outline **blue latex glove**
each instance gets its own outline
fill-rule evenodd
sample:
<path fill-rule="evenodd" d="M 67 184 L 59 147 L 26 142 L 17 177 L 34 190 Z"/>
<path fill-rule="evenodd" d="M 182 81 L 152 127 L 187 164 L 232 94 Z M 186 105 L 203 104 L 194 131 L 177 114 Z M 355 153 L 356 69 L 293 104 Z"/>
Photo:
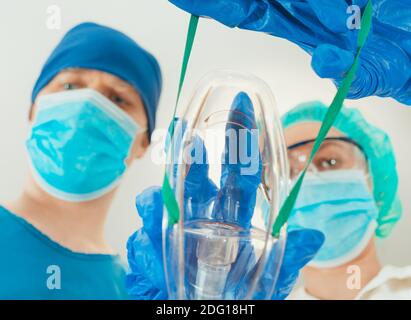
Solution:
<path fill-rule="evenodd" d="M 165 280 L 162 256 L 162 232 L 163 204 L 161 192 L 161 188 L 155 187 L 146 190 L 136 198 L 136 206 L 139 214 L 143 222 L 143 227 L 130 237 L 127 244 L 128 256 L 128 260 L 131 271 L 127 276 L 126 286 L 129 293 L 132 297 L 141 300 L 162 300 L 167 299 L 167 290 Z M 315 230 L 303 229 L 289 232 L 283 261 L 274 294 L 271 299 L 285 299 L 291 291 L 298 277 L 300 269 L 304 267 L 314 256 L 323 243 L 324 238 L 323 234 Z M 266 282 L 273 281 L 268 276 Z"/>
<path fill-rule="evenodd" d="M 180 8 L 196 15 L 210 17 L 228 26 L 268 33 L 274 36 L 284 38 L 298 45 L 312 56 L 312 67 L 320 77 L 333 79 L 337 87 L 353 63 L 357 42 L 358 30 L 348 28 L 347 23 L 352 15 L 347 13 L 348 6 L 353 4 L 364 8 L 368 0 L 214 0 L 210 1 L 196 0 L 168 0 Z M 392 97 L 405 104 L 411 105 L 411 2 L 407 0 L 373 0 L 373 29 L 361 56 L 359 69 L 350 91 L 349 98 L 359 98 L 374 95 L 384 97 Z"/>
<path fill-rule="evenodd" d="M 258 147 L 258 136 L 251 130 L 256 128 L 254 113 L 251 101 L 245 93 L 239 93 L 233 101 L 228 123 L 226 127 L 227 141 L 224 155 L 225 159 L 222 169 L 221 186 L 219 190 L 208 177 L 207 155 L 203 148 L 203 158 L 200 164 L 195 163 L 191 165 L 185 180 L 185 200 L 190 202 L 190 206 L 185 210 L 192 210 L 190 215 L 195 219 L 208 218 L 208 210 L 200 211 L 204 204 L 214 199 L 213 220 L 219 220 L 230 221 L 239 225 L 246 229 L 250 227 L 257 189 L 261 181 L 261 174 L 262 166 L 258 148 L 252 149 L 252 143 L 248 143 L 246 148 L 230 148 L 230 133 L 238 136 L 241 129 L 247 128 L 246 142 L 254 142 Z M 131 295 L 138 299 L 167 299 L 167 293 L 164 276 L 164 269 L 162 257 L 162 234 L 163 202 L 160 188 L 150 188 L 137 197 L 136 205 L 139 214 L 143 221 L 143 227 L 130 238 L 127 245 L 128 251 L 128 259 L 131 271 L 127 278 L 127 287 Z M 320 232 L 313 230 L 301 230 L 289 233 L 287 241 L 285 256 L 275 290 L 272 299 L 284 299 L 290 292 L 301 268 L 313 257 L 323 243 L 324 237 Z M 255 256 L 250 245 L 240 245 L 237 259 L 231 268 L 248 268 Z M 275 280 L 270 270 L 266 270 L 255 296 L 257 298 L 265 297 Z M 235 276 L 242 273 L 232 272 L 233 277 L 229 278 L 227 282 L 229 286 L 228 291 L 234 295 L 240 290 L 246 288 L 242 283 L 247 279 L 236 279 Z M 277 257 L 274 249 L 266 266 L 273 266 Z M 247 152 L 249 162 L 245 164 L 241 152 Z M 205 148 L 199 137 L 193 144 L 201 143 L 200 147 Z M 234 212 L 238 212 L 238 217 L 229 216 Z M 175 127 L 184 130 L 184 125 Z M 198 144 L 193 150 L 198 150 Z"/>

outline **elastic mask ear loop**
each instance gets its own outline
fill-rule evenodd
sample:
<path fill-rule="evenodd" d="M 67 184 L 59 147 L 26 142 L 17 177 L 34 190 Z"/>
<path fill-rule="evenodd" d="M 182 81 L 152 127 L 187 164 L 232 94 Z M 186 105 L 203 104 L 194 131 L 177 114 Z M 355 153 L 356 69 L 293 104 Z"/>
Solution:
<path fill-rule="evenodd" d="M 357 149 L 358 156 L 361 157 L 364 161 L 364 167 L 359 169 L 364 170 L 364 174 L 367 186 L 369 187 L 371 193 L 373 193 L 374 185 L 373 176 L 371 175 L 371 171 L 369 161 L 367 156 L 363 150 Z"/>
<path fill-rule="evenodd" d="M 141 134 L 145 134 L 144 133 L 148 135 L 148 128 L 139 128 L 136 133 L 135 135 L 136 137 Z"/>
<path fill-rule="evenodd" d="M 367 186 L 372 194 L 373 194 L 374 188 L 374 183 L 372 175 L 371 175 L 369 170 L 368 169 L 365 175 L 365 179 Z"/>

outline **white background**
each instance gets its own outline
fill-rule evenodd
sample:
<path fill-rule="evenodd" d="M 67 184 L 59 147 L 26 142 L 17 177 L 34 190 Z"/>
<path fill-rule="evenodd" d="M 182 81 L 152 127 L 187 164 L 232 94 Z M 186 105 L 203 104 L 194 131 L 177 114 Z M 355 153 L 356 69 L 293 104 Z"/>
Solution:
<path fill-rule="evenodd" d="M 27 131 L 27 113 L 29 109 L 31 90 L 43 63 L 52 49 L 67 30 L 79 22 L 92 21 L 108 25 L 124 31 L 157 56 L 162 67 L 164 79 L 164 89 L 158 116 L 158 127 L 165 128 L 170 119 L 176 95 L 177 83 L 188 21 L 188 16 L 164 0 L 83 0 L 59 1 L 37 0 L 33 1 L 15 0 L 4 2 L 0 14 L 1 27 L 0 32 L 0 144 L 1 148 L 0 165 L 0 201 L 13 198 L 19 194 L 27 171 L 24 144 Z M 319 79 L 311 70 L 309 57 L 297 47 L 283 40 L 251 32 L 229 29 L 209 20 L 201 20 L 183 97 L 183 103 L 197 81 L 210 70 L 227 68 L 254 73 L 270 85 L 275 94 L 281 113 L 299 103 L 307 100 L 320 99 L 329 104 L 336 90 L 330 81 Z M 389 99 L 368 98 L 360 101 L 348 101 L 347 105 L 360 107 L 371 122 L 386 130 L 391 136 L 397 154 L 401 196 L 404 204 L 404 216 L 389 239 L 380 242 L 379 251 L 384 263 L 399 265 L 411 264 L 411 223 L 409 193 L 411 186 L 411 170 L 409 165 L 411 157 L 411 109 Z M 148 186 L 162 183 L 162 167 L 153 165 L 148 154 L 143 160 L 138 162 L 132 167 L 121 188 L 111 211 L 107 227 L 107 235 L 113 246 L 124 255 L 126 239 L 141 224 L 134 209 L 134 196 Z M 62 21 L 61 30 L 48 30 L 47 25 L 47 7 L 57 5 L 61 8 Z"/>

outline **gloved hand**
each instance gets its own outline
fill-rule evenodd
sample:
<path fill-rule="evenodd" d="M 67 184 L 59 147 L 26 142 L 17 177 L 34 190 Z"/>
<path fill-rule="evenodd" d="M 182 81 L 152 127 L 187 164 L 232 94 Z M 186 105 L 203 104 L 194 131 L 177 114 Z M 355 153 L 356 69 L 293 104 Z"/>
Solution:
<path fill-rule="evenodd" d="M 167 299 L 167 290 L 164 275 L 164 267 L 162 257 L 162 232 L 163 204 L 161 191 L 161 187 L 154 187 L 146 190 L 136 198 L 136 206 L 139 214 L 143 222 L 143 227 L 132 235 L 129 239 L 127 245 L 129 266 L 131 270 L 126 279 L 126 286 L 129 293 L 133 298 L 141 300 L 162 300 Z M 323 243 L 324 237 L 322 233 L 318 231 L 309 229 L 303 229 L 288 232 L 286 247 L 282 264 L 274 293 L 271 299 L 285 299 L 291 291 L 298 277 L 300 270 L 312 259 Z"/>
<path fill-rule="evenodd" d="M 298 45 L 312 56 L 312 67 L 320 77 L 333 79 L 337 87 L 352 65 L 356 51 L 358 30 L 348 27 L 347 23 L 351 23 L 352 13 L 347 13 L 348 6 L 357 5 L 363 10 L 368 0 L 215 0 L 211 1 L 195 0 L 168 0 L 182 9 L 196 15 L 210 17 L 228 26 L 268 33 L 274 36 L 284 38 Z M 363 50 L 357 75 L 350 90 L 349 97 L 355 99 L 375 95 L 383 97 L 392 97 L 405 104 L 411 105 L 411 2 L 407 0 L 373 0 L 373 29 Z"/>
<path fill-rule="evenodd" d="M 240 93 L 234 99 L 226 128 L 226 140 L 220 185 L 219 190 L 208 177 L 208 166 L 206 151 L 202 142 L 199 138 L 194 142 L 200 145 L 193 145 L 193 151 L 201 147 L 203 157 L 200 162 L 191 164 L 185 179 L 185 192 L 186 212 L 190 210 L 188 215 L 192 220 L 210 219 L 210 213 L 206 204 L 213 200 L 214 206 L 211 214 L 213 219 L 236 224 L 246 230 L 250 228 L 256 199 L 256 192 L 261 182 L 262 166 L 258 145 L 258 136 L 254 130 L 256 125 L 252 103 L 249 97 L 244 93 Z M 143 228 L 136 232 L 128 241 L 128 259 L 132 273 L 127 276 L 127 286 L 132 296 L 141 299 L 163 299 L 167 297 L 164 279 L 164 268 L 162 260 L 162 233 L 163 203 L 160 188 L 152 188 L 137 197 L 137 209 L 143 221 Z M 287 241 L 286 252 L 278 284 L 272 297 L 278 299 L 286 297 L 290 291 L 299 271 L 315 254 L 323 242 L 323 236 L 320 232 L 312 230 L 303 230 L 290 233 Z M 249 243 L 240 243 L 236 261 L 232 266 L 232 271 L 227 281 L 227 290 L 233 298 L 237 297 L 239 292 L 247 287 L 246 283 L 248 279 L 236 278 L 242 272 L 234 272 L 235 268 L 253 268 L 255 255 Z M 256 298 L 263 298 L 271 291 L 271 287 L 275 280 L 275 274 L 266 269 L 255 295 Z M 275 246 L 271 253 L 267 267 L 271 266 L 272 271 L 277 259 L 277 251 Z M 195 252 L 196 248 L 187 243 L 186 250 Z M 233 141 L 246 147 L 232 146 Z M 240 134 L 240 130 L 246 129 L 246 135 Z M 241 136 L 246 140 L 232 140 Z"/>

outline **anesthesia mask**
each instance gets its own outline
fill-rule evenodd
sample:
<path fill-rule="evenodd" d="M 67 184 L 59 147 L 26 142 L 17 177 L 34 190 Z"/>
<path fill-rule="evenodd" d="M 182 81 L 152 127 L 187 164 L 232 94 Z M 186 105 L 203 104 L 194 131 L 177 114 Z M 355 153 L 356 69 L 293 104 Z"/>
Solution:
<path fill-rule="evenodd" d="M 286 239 L 285 226 L 277 235 L 272 232 L 274 223 L 279 213 L 280 208 L 288 193 L 288 158 L 280 120 L 271 91 L 263 81 L 251 75 L 225 71 L 220 71 L 206 77 L 197 88 L 185 109 L 180 112 L 171 129 L 172 134 L 167 144 L 166 182 L 163 191 L 165 210 L 163 225 L 163 255 L 169 299 L 270 299 L 274 290 L 282 260 Z M 268 207 L 269 211 L 268 218 L 264 220 L 262 212 Z"/>

